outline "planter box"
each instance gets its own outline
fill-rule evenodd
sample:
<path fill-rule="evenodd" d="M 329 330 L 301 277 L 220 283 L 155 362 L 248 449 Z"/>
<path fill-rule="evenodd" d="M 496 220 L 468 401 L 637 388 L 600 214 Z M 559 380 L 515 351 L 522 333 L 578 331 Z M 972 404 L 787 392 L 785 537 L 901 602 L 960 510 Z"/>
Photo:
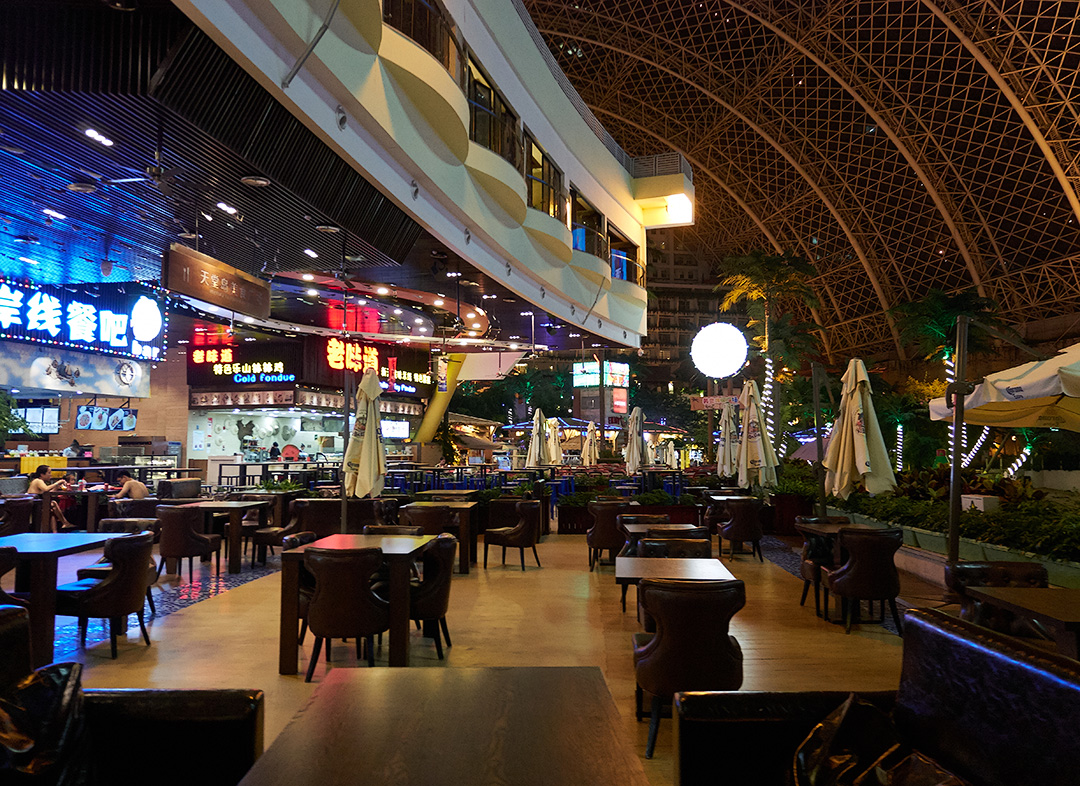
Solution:
<path fill-rule="evenodd" d="M 558 505 L 557 510 L 557 533 L 562 534 L 586 534 L 593 523 L 593 518 L 587 507 Z"/>
<path fill-rule="evenodd" d="M 663 506 L 641 505 L 630 505 L 626 513 L 641 514 L 653 514 L 657 515 L 664 514 L 668 515 L 671 524 L 691 524 L 697 526 L 701 524 L 703 507 L 699 506 L 681 505 Z"/>

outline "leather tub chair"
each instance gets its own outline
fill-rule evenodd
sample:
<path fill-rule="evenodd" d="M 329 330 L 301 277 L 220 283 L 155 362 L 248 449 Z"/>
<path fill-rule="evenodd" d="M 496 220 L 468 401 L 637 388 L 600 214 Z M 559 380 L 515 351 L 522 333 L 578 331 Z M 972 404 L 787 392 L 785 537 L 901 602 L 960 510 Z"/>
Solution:
<path fill-rule="evenodd" d="M 617 517 L 628 507 L 623 501 L 609 502 L 589 502 L 587 508 L 593 519 L 593 526 L 587 531 L 586 538 L 589 554 L 589 568 L 591 572 L 599 562 L 603 551 L 609 551 L 611 559 L 622 550 L 626 543 L 626 532 L 619 526 Z"/>
<path fill-rule="evenodd" d="M 965 591 L 967 587 L 1012 587 L 1045 588 L 1049 586 L 1048 574 L 1045 566 L 1039 563 L 1008 561 L 984 561 L 945 564 L 945 585 L 958 596 L 960 604 L 960 617 L 968 621 L 1009 635 L 1038 638 L 1053 638 L 1037 621 L 1020 617 L 1007 610 L 994 607 L 970 597 Z"/>
<path fill-rule="evenodd" d="M 723 539 L 727 539 L 730 543 L 729 560 L 734 558 L 735 543 L 748 542 L 752 544 L 752 557 L 755 553 L 759 560 L 763 562 L 760 544 L 763 533 L 761 505 L 757 500 L 729 500 L 728 505 L 730 516 L 729 521 L 720 523 L 720 556 L 723 556 Z"/>
<path fill-rule="evenodd" d="M 653 756 L 663 703 L 678 691 L 693 690 L 737 690 L 743 681 L 742 652 L 737 640 L 729 634 L 730 619 L 745 605 L 745 589 L 742 581 L 690 581 L 643 579 L 638 587 L 642 608 L 656 620 L 656 633 L 637 633 L 633 636 L 637 710 L 640 719 L 643 691 L 652 696 L 649 732 L 645 758 Z"/>
<path fill-rule="evenodd" d="M 711 558 L 711 540 L 707 539 L 677 538 L 654 538 L 648 537 L 637 542 L 637 557 L 678 558 Z"/>
<path fill-rule="evenodd" d="M 156 497 L 151 496 L 138 500 L 131 499 L 107 500 L 107 518 L 135 518 L 156 519 L 156 509 L 159 504 L 176 504 L 171 501 L 163 502 Z"/>
<path fill-rule="evenodd" d="M 869 529 L 841 528 L 838 536 L 841 549 L 846 550 L 848 557 L 844 564 L 835 569 L 821 568 L 822 582 L 824 586 L 824 615 L 828 621 L 830 591 L 841 598 L 846 632 L 850 633 L 852 621 L 862 600 L 872 601 L 876 600 L 882 603 L 882 621 L 884 617 L 884 602 L 888 601 L 897 630 L 902 631 L 901 625 L 895 601 L 900 589 L 899 575 L 895 565 L 894 556 L 903 543 L 903 532 L 899 529 Z"/>
<path fill-rule="evenodd" d="M 525 569 L 524 550 L 531 547 L 538 567 L 541 567 L 536 547 L 541 527 L 541 501 L 523 501 L 517 503 L 515 511 L 518 518 L 517 526 L 486 530 L 484 537 L 484 568 L 487 568 L 489 545 L 501 546 L 503 550 L 503 564 L 505 564 L 506 547 L 519 547 L 522 573 Z"/>
<path fill-rule="evenodd" d="M 222 540 L 221 536 L 216 534 L 204 534 L 200 532 L 203 522 L 203 512 L 195 508 L 186 508 L 162 505 L 158 507 L 157 512 L 161 527 L 161 534 L 159 546 L 160 562 L 158 566 L 158 578 L 168 558 L 188 558 L 189 566 L 189 582 L 193 582 L 193 558 L 214 555 L 216 571 L 220 574 L 220 560 Z M 182 572 L 178 564 L 177 576 Z"/>
<path fill-rule="evenodd" d="M 433 637 L 438 660 L 444 659 L 440 630 L 448 648 L 452 645 L 446 622 L 455 557 L 458 544 L 457 539 L 448 534 L 441 534 L 436 540 L 432 547 L 423 551 L 423 580 L 410 588 L 410 612 L 414 620 L 422 623 L 425 636 Z"/>
<path fill-rule="evenodd" d="M 830 568 L 835 567 L 834 554 L 832 549 L 827 547 L 827 541 L 821 538 L 813 538 L 804 534 L 804 541 L 800 556 L 800 577 L 805 581 L 799 605 L 804 606 L 811 584 L 814 590 L 816 616 L 822 615 L 820 599 L 821 583 L 821 567 Z M 796 525 L 801 524 L 827 523 L 844 524 L 849 523 L 849 518 L 841 516 L 814 517 L 810 516 L 799 516 L 794 519 Z"/>
<path fill-rule="evenodd" d="M 5 536 L 28 533 L 32 531 L 34 524 L 35 503 L 41 501 L 35 496 L 22 496 L 5 498 L 0 506 L 0 536 Z"/>
<path fill-rule="evenodd" d="M 156 487 L 156 496 L 161 500 L 176 500 L 171 503 L 160 502 L 160 504 L 181 504 L 196 501 L 202 498 L 202 480 L 198 478 L 177 478 L 175 479 L 164 479 L 157 482 Z"/>
<path fill-rule="evenodd" d="M 666 514 L 639 514 L 624 512 L 618 514 L 616 520 L 619 527 L 623 532 L 626 539 L 624 546 L 617 556 L 631 556 L 636 553 L 636 541 L 642 536 L 634 537 L 626 530 L 626 526 L 635 525 L 658 526 L 670 523 L 670 517 Z M 627 510 L 633 510 L 633 506 L 627 506 Z"/>
<path fill-rule="evenodd" d="M 143 610 L 147 586 L 147 565 L 152 561 L 153 533 L 145 533 L 112 539 L 105 544 L 104 557 L 112 566 L 105 578 L 83 578 L 76 582 L 59 586 L 56 591 L 56 614 L 79 617 L 81 641 L 84 647 L 88 618 L 108 618 L 110 623 L 111 658 L 117 658 L 117 635 L 126 628 L 126 617 L 131 614 L 137 614 L 142 634 L 148 647 L 151 643 L 145 625 Z"/>
<path fill-rule="evenodd" d="M 372 580 L 382 563 L 382 549 L 374 548 L 332 550 L 309 547 L 304 553 L 304 564 L 315 579 L 315 586 L 308 605 L 307 624 L 316 637 L 314 648 L 304 682 L 311 682 L 325 639 L 327 643 L 326 661 L 330 661 L 331 653 L 329 643 L 331 639 L 356 637 L 357 643 L 357 656 L 360 657 L 361 640 L 366 639 L 368 666 L 374 666 L 374 636 L 389 629 L 389 604 L 373 592 Z"/>
<path fill-rule="evenodd" d="M 289 523 L 286 528 L 290 532 L 315 532 L 317 539 L 341 533 L 341 512 L 342 504 L 340 498 L 306 498 L 293 500 L 289 508 Z M 347 501 L 346 512 L 346 534 L 360 534 L 367 524 L 389 524 L 394 522 L 386 520 L 385 515 L 386 506 L 381 499 L 360 499 L 352 498 Z"/>
<path fill-rule="evenodd" d="M 404 508 L 399 515 L 399 521 L 401 525 L 421 527 L 424 534 L 437 536 L 452 529 L 457 530 L 456 514 L 449 507 L 437 506 L 432 507 Z"/>
<path fill-rule="evenodd" d="M 4 547 L 0 549 L 0 578 L 17 567 L 19 562 L 18 551 L 15 547 Z M 0 587 L 0 605 L 13 605 L 26 608 L 28 605 L 27 601 L 9 594 Z"/>
<path fill-rule="evenodd" d="M 104 579 L 108 577 L 114 566 L 104 554 L 97 562 L 89 566 L 78 569 L 76 574 L 78 580 L 89 579 Z M 146 601 L 152 616 L 156 616 L 156 609 L 151 589 L 157 580 L 157 566 L 151 554 L 146 571 Z M 130 520 L 138 523 L 141 519 Z M 139 534 L 138 531 L 129 534 Z M 123 530 L 109 530 L 113 531 L 125 531 Z"/>

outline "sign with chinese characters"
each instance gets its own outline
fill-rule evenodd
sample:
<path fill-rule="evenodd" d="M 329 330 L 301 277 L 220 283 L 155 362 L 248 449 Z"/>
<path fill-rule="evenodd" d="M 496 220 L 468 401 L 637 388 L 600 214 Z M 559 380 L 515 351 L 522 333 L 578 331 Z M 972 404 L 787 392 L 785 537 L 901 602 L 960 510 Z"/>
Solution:
<path fill-rule="evenodd" d="M 301 406 L 318 407 L 332 409 L 339 411 L 343 409 L 345 404 L 344 394 L 340 392 L 333 392 L 315 389 L 307 389 L 301 388 L 297 390 L 297 404 Z"/>
<path fill-rule="evenodd" d="M 160 295 L 154 289 L 134 283 L 89 285 L 79 288 L 40 286 L 0 280 L 0 337 L 146 360 L 163 360 L 166 344 L 167 320 Z"/>
<path fill-rule="evenodd" d="M 270 314 L 270 284 L 196 251 L 180 244 L 172 244 L 167 256 L 163 278 L 165 287 L 174 293 L 181 294 L 218 307 L 259 318 L 267 318 Z"/>
<path fill-rule="evenodd" d="M 426 396 L 433 382 L 432 375 L 424 365 L 421 371 L 416 362 L 409 362 L 389 347 L 362 344 L 333 337 L 326 340 L 324 357 L 327 368 L 332 371 L 350 371 L 360 374 L 369 369 L 376 370 L 382 388 L 389 393 Z"/>
<path fill-rule="evenodd" d="M 716 396 L 696 396 L 690 396 L 691 411 L 716 410 L 722 409 L 725 401 L 731 401 L 733 405 L 737 406 L 738 397 Z"/>
<path fill-rule="evenodd" d="M 193 408 L 280 406 L 292 406 L 296 404 L 296 389 L 259 391 L 237 390 L 191 392 L 189 398 L 189 406 Z"/>
<path fill-rule="evenodd" d="M 256 342 L 250 345 L 190 346 L 188 350 L 188 384 L 194 387 L 219 386 L 225 383 L 248 386 L 260 386 L 290 384 L 298 381 L 301 364 L 300 345 L 283 342 Z"/>
<path fill-rule="evenodd" d="M 574 388 L 585 387 L 596 387 L 600 386 L 599 362 L 595 361 L 575 362 L 572 367 L 572 384 Z M 605 362 L 605 371 L 604 386 L 614 388 L 629 388 L 629 365 L 624 363 Z"/>
<path fill-rule="evenodd" d="M 137 398 L 145 398 L 150 396 L 149 364 L 133 359 L 74 351 L 37 344 L 0 341 L 0 387 L 27 390 L 34 389 L 54 391 L 70 395 L 98 395 Z"/>

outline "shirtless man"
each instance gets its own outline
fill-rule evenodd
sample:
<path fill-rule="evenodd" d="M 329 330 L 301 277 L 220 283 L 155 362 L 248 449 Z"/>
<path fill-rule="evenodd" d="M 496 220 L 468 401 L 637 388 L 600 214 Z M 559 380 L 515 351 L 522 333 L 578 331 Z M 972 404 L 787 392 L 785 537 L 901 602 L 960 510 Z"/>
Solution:
<path fill-rule="evenodd" d="M 140 500 L 148 497 L 150 493 L 146 485 L 132 477 L 132 476 L 127 470 L 118 472 L 117 478 L 122 484 L 121 490 L 110 499 L 116 500 L 126 498 L 134 500 Z"/>

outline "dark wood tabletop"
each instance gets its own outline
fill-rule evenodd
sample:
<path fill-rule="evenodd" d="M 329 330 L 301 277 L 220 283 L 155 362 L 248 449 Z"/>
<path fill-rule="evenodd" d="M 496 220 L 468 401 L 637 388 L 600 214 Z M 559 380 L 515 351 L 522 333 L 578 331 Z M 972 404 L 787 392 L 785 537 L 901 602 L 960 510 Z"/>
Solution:
<path fill-rule="evenodd" d="M 1080 589 L 1015 587 L 967 587 L 964 591 L 969 596 L 1015 613 L 1021 617 L 1033 618 L 1045 624 L 1054 635 L 1059 652 L 1073 659 L 1080 659 Z"/>
<path fill-rule="evenodd" d="M 478 528 L 472 518 L 471 514 L 474 508 L 478 506 L 478 501 L 458 500 L 426 500 L 411 503 L 402 507 L 401 510 L 406 510 L 412 507 L 446 507 L 461 514 L 458 518 L 459 526 L 458 538 L 461 545 L 459 549 L 459 573 L 467 575 L 470 571 L 470 564 L 477 562 L 477 553 Z M 445 494 L 449 492 L 420 492 L 422 494 Z M 450 493 L 459 496 L 462 492 Z M 467 493 L 475 493 L 474 490 Z"/>
<path fill-rule="evenodd" d="M 697 525 L 688 523 L 684 524 L 632 524 L 622 525 L 622 528 L 632 535 L 645 535 L 650 530 L 666 530 L 673 531 L 695 529 Z"/>
<path fill-rule="evenodd" d="M 389 665 L 394 666 L 407 666 L 409 658 L 410 619 L 409 612 L 410 597 L 409 593 L 410 567 L 417 556 L 436 540 L 436 536 L 391 536 L 335 534 L 282 553 L 279 643 L 279 674 L 293 674 L 297 673 L 298 651 L 299 600 L 299 569 L 305 551 L 309 548 L 339 549 L 380 548 L 390 571 L 388 600 L 390 613 L 389 642 Z"/>
<path fill-rule="evenodd" d="M 272 503 L 268 500 L 253 500 L 249 501 L 229 500 L 207 500 L 175 506 L 182 508 L 195 508 L 212 511 L 221 512 L 236 510 L 244 510 L 262 507 L 267 507 Z"/>
<path fill-rule="evenodd" d="M 0 547 L 16 547 L 20 562 L 16 570 L 16 591 L 29 592 L 29 610 L 32 654 L 34 668 L 52 663 L 54 651 L 56 594 L 59 557 L 95 549 L 111 539 L 123 536 L 117 533 L 23 533 L 0 538 Z"/>
<path fill-rule="evenodd" d="M 648 786 L 642 765 L 621 731 L 621 719 L 598 667 L 549 667 L 545 668 L 428 668 L 405 671 L 386 669 L 334 669 L 241 782 L 242 786 L 282 786 L 303 783 L 423 784 L 427 786 L 491 786 L 509 784 L 516 786 L 592 786 L 609 783 L 625 786 Z"/>
<path fill-rule="evenodd" d="M 796 522 L 794 525 L 797 530 L 804 533 L 824 537 L 837 537 L 841 529 L 876 529 L 878 528 L 867 524 L 852 522 L 840 522 L 828 521 L 826 522 Z"/>
<path fill-rule="evenodd" d="M 429 490 L 417 492 L 417 496 L 429 497 L 434 496 L 461 497 L 468 497 L 476 494 L 478 490 L 474 489 L 445 489 L 443 490 Z"/>
<path fill-rule="evenodd" d="M 242 569 L 242 526 L 243 514 L 247 511 L 253 509 L 259 510 L 259 528 L 265 528 L 268 523 L 268 511 L 272 503 L 270 499 L 245 501 L 233 500 L 206 500 L 180 505 L 175 507 L 197 509 L 207 513 L 230 513 L 230 525 L 226 533 L 228 540 L 228 564 L 227 569 L 230 574 L 239 573 Z M 252 558 L 253 562 L 255 556 L 253 552 Z"/>
<path fill-rule="evenodd" d="M 688 580 L 734 580 L 734 576 L 717 558 L 658 558 L 636 557 L 616 557 L 616 583 L 634 583 L 644 578 L 654 578 Z"/>

